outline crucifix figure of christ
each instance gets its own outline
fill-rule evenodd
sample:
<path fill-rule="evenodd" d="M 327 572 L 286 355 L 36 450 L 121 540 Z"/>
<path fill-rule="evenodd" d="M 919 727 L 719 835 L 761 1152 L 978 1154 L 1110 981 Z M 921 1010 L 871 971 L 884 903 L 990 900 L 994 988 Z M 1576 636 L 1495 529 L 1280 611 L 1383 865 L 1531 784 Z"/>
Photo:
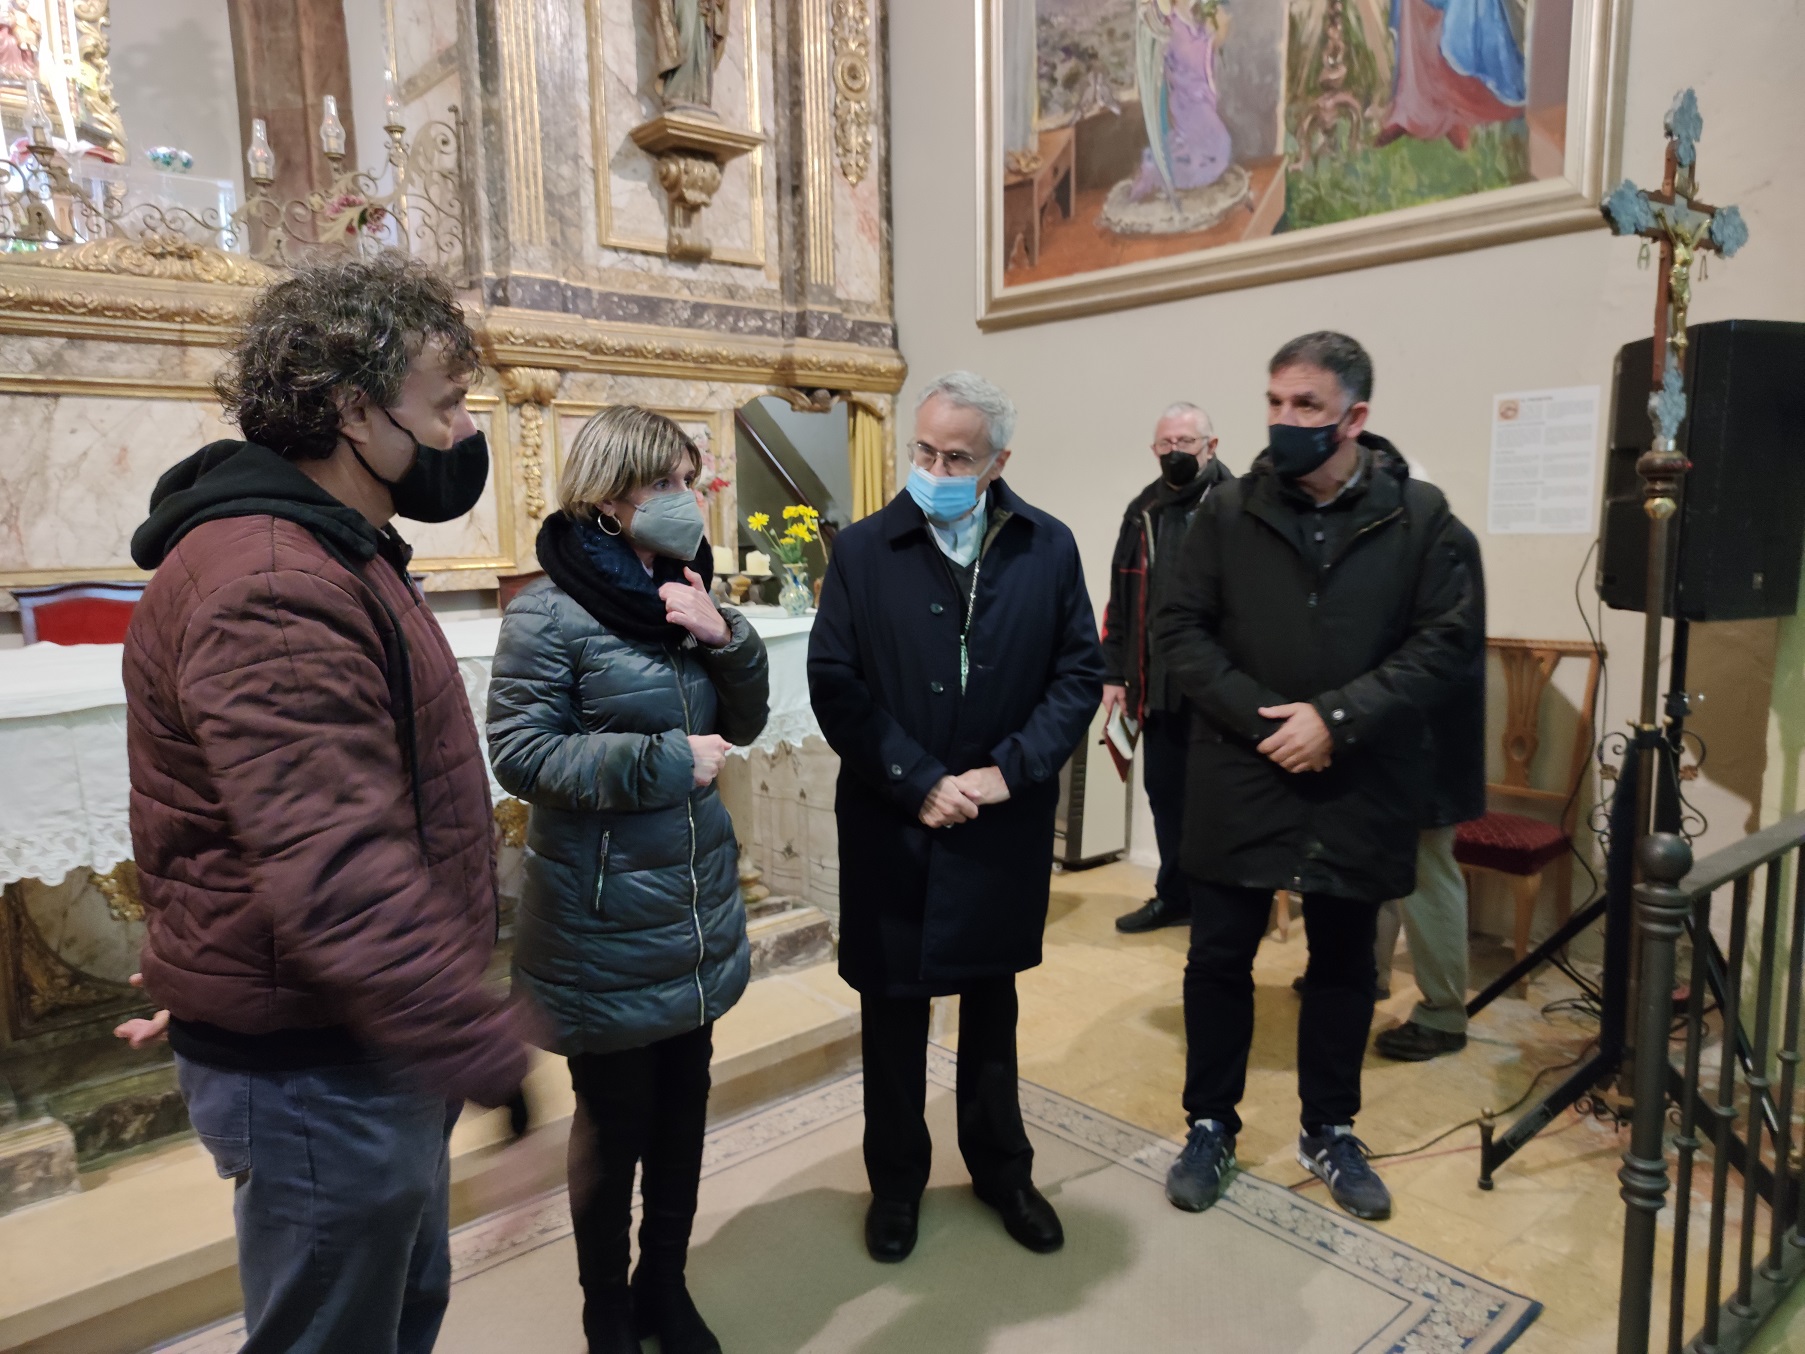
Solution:
<path fill-rule="evenodd" d="M 1670 536 L 1689 459 L 1678 449 L 1677 434 L 1687 412 L 1684 369 L 1693 263 L 1712 251 L 1729 258 L 1745 244 L 1749 234 L 1737 207 L 1714 208 L 1698 199 L 1696 156 L 1703 123 L 1692 89 L 1677 95 L 1665 119 L 1667 146 L 1662 186 L 1657 192 L 1643 191 L 1626 178 L 1602 205 L 1613 232 L 1659 245 L 1659 268 L 1649 406 L 1654 436 L 1650 447 L 1637 461 L 1649 521 L 1641 705 L 1634 736 L 1637 858 L 1647 877 L 1663 878 L 1662 865 L 1691 860 L 1680 838 L 1650 833 L 1657 773 L 1675 750 L 1670 731 L 1656 722 L 1664 612 L 1670 588 Z M 1624 1062 L 1631 1072 L 1635 1116 L 1620 1178 L 1629 1212 L 1626 1216 L 1618 1350 L 1648 1349 L 1656 1218 L 1668 1186 L 1663 1145 L 1664 1115 L 1641 1112 L 1644 1105 L 1665 1105 L 1669 1006 L 1666 1000 L 1642 1004 L 1639 991 L 1670 993 L 1674 979 L 1674 943 L 1685 921 L 1684 895 L 1669 887 L 1681 906 L 1664 909 L 1646 881 L 1637 888 L 1635 935 L 1639 957 L 1631 966 L 1625 1006 L 1635 1027 L 1626 1028 Z"/>

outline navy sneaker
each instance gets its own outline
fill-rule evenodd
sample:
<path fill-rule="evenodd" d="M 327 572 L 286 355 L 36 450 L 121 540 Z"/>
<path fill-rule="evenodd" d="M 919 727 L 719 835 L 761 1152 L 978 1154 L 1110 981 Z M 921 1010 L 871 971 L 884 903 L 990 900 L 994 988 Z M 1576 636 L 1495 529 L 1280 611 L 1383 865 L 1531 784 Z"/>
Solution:
<path fill-rule="evenodd" d="M 1350 1125 L 1324 1127 L 1318 1135 L 1300 1134 L 1297 1156 L 1299 1164 L 1326 1183 L 1335 1202 L 1348 1213 L 1365 1220 L 1385 1220 L 1391 1215 L 1392 1202 L 1389 1192 L 1368 1163 L 1369 1149 L 1353 1133 Z"/>
<path fill-rule="evenodd" d="M 1185 1211 L 1200 1212 L 1208 1209 L 1219 1199 L 1228 1180 L 1237 1167 L 1234 1151 L 1234 1140 L 1219 1122 L 1212 1120 L 1198 1120 L 1191 1125 L 1185 1145 L 1169 1171 L 1166 1186 L 1167 1199 L 1175 1206 Z"/>

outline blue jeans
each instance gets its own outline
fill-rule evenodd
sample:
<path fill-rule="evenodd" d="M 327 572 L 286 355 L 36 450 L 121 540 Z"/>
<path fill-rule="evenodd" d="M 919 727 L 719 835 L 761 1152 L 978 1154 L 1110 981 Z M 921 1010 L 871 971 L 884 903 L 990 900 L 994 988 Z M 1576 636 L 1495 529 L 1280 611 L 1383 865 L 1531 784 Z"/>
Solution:
<path fill-rule="evenodd" d="M 434 1344 L 449 1298 L 449 1135 L 461 1106 L 407 1088 L 379 1064 L 278 1073 L 226 1071 L 177 1057 L 177 1072 L 191 1121 L 222 1177 L 234 1179 L 239 1268 L 248 1332 L 243 1354 L 427 1354 Z"/>

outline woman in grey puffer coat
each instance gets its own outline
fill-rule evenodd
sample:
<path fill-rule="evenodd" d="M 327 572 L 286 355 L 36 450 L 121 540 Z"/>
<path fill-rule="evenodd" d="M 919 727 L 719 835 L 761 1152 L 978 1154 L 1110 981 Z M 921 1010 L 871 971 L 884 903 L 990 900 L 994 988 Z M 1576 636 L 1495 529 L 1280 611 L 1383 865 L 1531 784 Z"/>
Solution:
<path fill-rule="evenodd" d="M 567 1056 L 581 1111 L 571 1144 L 572 1207 L 588 1343 L 593 1354 L 638 1351 L 640 1336 L 656 1334 L 666 1354 L 717 1354 L 720 1348 L 687 1295 L 683 1269 L 697 1200 L 714 1021 L 735 1003 L 748 981 L 749 957 L 733 827 L 713 783 L 730 746 L 755 740 L 768 716 L 768 663 L 762 643 L 740 612 L 717 607 L 706 592 L 713 560 L 692 486 L 701 462 L 694 444 L 667 418 L 629 405 L 596 414 L 576 436 L 561 478 L 560 509 L 542 526 L 537 553 L 548 576 L 516 597 L 503 619 L 489 695 L 488 739 L 496 779 L 531 806 L 526 874 L 514 952 L 515 982 L 549 1017 L 552 1050 Z M 640 1264 L 627 1284 L 632 1185 L 641 1163 L 643 1208 Z"/>

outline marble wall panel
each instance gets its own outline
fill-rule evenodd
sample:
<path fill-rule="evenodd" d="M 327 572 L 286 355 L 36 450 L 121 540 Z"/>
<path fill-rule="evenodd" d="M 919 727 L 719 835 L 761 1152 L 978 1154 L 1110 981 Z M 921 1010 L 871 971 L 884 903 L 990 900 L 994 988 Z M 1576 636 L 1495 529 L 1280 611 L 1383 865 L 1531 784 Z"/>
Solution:
<path fill-rule="evenodd" d="M 887 302 L 881 186 L 876 172 L 868 172 L 856 187 L 836 171 L 833 180 L 835 192 L 835 293 L 848 300 L 880 306 Z"/>
<path fill-rule="evenodd" d="M 151 488 L 165 470 L 209 441 L 235 434 L 220 418 L 217 406 L 194 398 L 179 399 L 81 395 L 0 394 L 0 424 L 12 449 L 0 465 L 0 581 L 30 581 L 31 572 L 108 569 L 126 578 L 137 573 L 128 555 L 131 534 L 145 517 Z"/>
<path fill-rule="evenodd" d="M 146 515 L 151 491 L 163 471 L 212 440 L 238 436 L 222 419 L 218 407 L 196 389 L 185 397 L 161 398 L 137 395 L 0 393 L 0 423 L 14 452 L 0 461 L 0 587 L 79 575 L 136 576 L 129 552 L 130 537 Z M 495 449 L 495 472 L 478 508 L 461 520 L 440 525 L 404 524 L 403 532 L 415 545 L 420 566 L 495 567 L 513 562 L 514 532 L 505 424 L 498 431 L 494 400 L 474 411 Z M 505 482 L 506 503 L 497 498 L 497 475 Z"/>

